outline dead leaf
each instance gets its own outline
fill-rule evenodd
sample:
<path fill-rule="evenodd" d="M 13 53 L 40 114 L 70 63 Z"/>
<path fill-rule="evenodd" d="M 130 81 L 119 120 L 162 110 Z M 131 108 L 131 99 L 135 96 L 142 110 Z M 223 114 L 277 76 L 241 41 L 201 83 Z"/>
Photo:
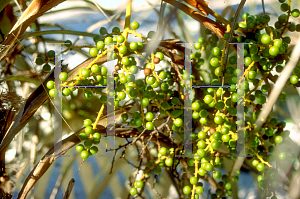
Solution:
<path fill-rule="evenodd" d="M 190 16 L 201 23 L 206 27 L 215 33 L 222 38 L 224 38 L 224 35 L 226 31 L 226 28 L 223 26 L 212 20 L 207 17 L 204 16 L 200 13 L 177 1 L 169 0 L 163 0 L 166 2 L 178 8 Z"/>
<path fill-rule="evenodd" d="M 2 44 L 4 45 L 11 46 L 0 56 L 0 61 L 6 56 L 8 56 L 9 52 L 12 52 L 11 48 L 13 48 L 13 43 L 14 45 L 15 41 L 18 41 L 19 36 L 21 36 L 25 31 L 30 24 L 34 22 L 37 18 L 41 16 L 48 10 L 61 3 L 65 1 L 66 0 L 33 0 L 15 24 L 5 39 Z"/>
<path fill-rule="evenodd" d="M 208 3 L 206 1 L 202 0 L 185 0 L 186 3 L 193 7 L 194 7 L 207 15 L 210 13 L 210 9 L 208 7 Z"/>

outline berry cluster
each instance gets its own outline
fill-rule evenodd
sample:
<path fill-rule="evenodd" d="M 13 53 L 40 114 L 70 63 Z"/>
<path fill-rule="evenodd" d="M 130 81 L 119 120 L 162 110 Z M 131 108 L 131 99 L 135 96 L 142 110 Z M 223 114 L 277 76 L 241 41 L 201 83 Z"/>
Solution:
<path fill-rule="evenodd" d="M 229 26 L 223 40 L 211 31 L 206 29 L 207 38 L 199 38 L 191 54 L 192 74 L 187 74 L 183 67 L 174 64 L 167 69 L 156 70 L 161 63 L 170 63 L 169 59 L 171 51 L 167 53 L 154 50 L 148 58 L 142 54 L 144 45 L 152 38 L 154 32 L 150 31 L 146 38 L 136 32 L 140 25 L 135 20 L 122 31 L 115 26 L 110 33 L 104 27 L 100 27 L 100 35 L 94 37 L 95 47 L 90 48 L 89 54 L 96 59 L 84 69 L 79 70 L 78 75 L 68 82 L 68 73 L 62 72 L 59 77 L 63 88 L 62 92 L 64 96 L 70 95 L 79 85 L 100 86 L 96 88 L 84 88 L 84 96 L 87 100 L 92 97 L 93 93 L 101 93 L 100 102 L 106 104 L 106 95 L 101 87 L 107 85 L 108 69 L 95 63 L 98 59 L 106 55 L 111 59 L 118 59 L 113 74 L 115 82 L 115 107 L 122 107 L 128 99 L 133 101 L 141 108 L 134 113 L 126 112 L 121 115 L 121 122 L 129 126 L 134 127 L 142 134 L 148 131 L 153 137 L 154 133 L 163 134 L 168 131 L 170 140 L 177 139 L 177 143 L 166 147 L 158 146 L 158 155 L 149 159 L 144 170 L 145 175 L 133 183 L 130 191 L 131 195 L 140 194 L 145 182 L 150 178 L 151 174 L 160 175 L 164 168 L 172 171 L 181 170 L 185 173 L 178 179 L 183 180 L 187 179 L 187 183 L 183 183 L 181 188 L 184 194 L 194 199 L 204 192 L 203 184 L 200 179 L 204 180 L 211 175 L 216 183 L 216 190 L 211 192 L 211 198 L 220 198 L 232 195 L 232 183 L 238 181 L 240 172 L 231 170 L 226 175 L 220 171 L 224 163 L 236 160 L 237 144 L 245 144 L 237 138 L 244 135 L 247 159 L 251 162 L 251 166 L 260 173 L 257 179 L 259 187 L 263 190 L 266 196 L 275 199 L 276 195 L 275 189 L 278 185 L 274 179 L 278 169 L 272 166 L 275 161 L 289 161 L 292 154 L 284 143 L 289 132 L 284 130 L 286 123 L 269 116 L 260 130 L 255 123 L 272 89 L 271 83 L 276 81 L 285 64 L 289 61 L 289 46 L 292 38 L 282 35 L 287 31 L 300 31 L 299 26 L 289 22 L 290 16 L 299 17 L 299 9 L 290 10 L 290 5 L 281 0 L 281 10 L 286 13 L 279 16 L 273 27 L 269 23 L 271 19 L 269 15 L 251 15 L 247 12 L 242 15 L 243 21 L 239 22 L 235 27 Z M 192 85 L 201 87 L 193 89 L 194 97 L 192 101 L 192 131 L 189 136 L 192 146 L 192 151 L 182 149 L 184 137 L 184 98 L 183 91 L 185 87 L 184 80 L 192 79 Z M 78 136 L 85 143 L 77 145 L 76 150 L 81 153 L 82 159 L 86 159 L 93 154 L 97 153 L 98 149 L 95 145 L 99 144 L 101 136 L 96 132 L 91 120 L 87 118 L 84 122 L 85 130 Z M 231 27 L 235 30 L 231 42 L 249 43 L 244 45 L 244 61 L 245 71 L 236 68 L 237 60 L 236 49 L 230 48 L 229 53 L 228 64 L 225 64 L 225 53 L 228 46 Z M 291 76 L 287 86 L 299 87 L 300 63 L 298 63 Z M 237 106 L 241 100 L 238 96 L 244 96 L 245 121 L 237 120 Z M 51 97 L 55 96 L 55 88 L 53 80 L 46 83 Z M 206 62 L 210 66 L 211 78 L 207 78 L 202 69 Z M 128 42 L 128 33 L 136 36 L 140 41 Z M 281 92 L 278 101 L 285 101 L 287 96 L 285 92 Z M 138 67 L 136 57 L 142 58 L 146 63 Z M 144 78 L 136 79 L 136 74 L 143 69 Z M 165 122 L 164 130 L 155 122 L 159 120 Z M 237 78 L 240 74 L 244 75 L 245 81 L 241 85 L 241 80 Z M 237 86 L 242 86 L 244 93 L 237 93 Z M 232 85 L 227 88 L 221 87 L 222 78 L 226 85 Z M 203 56 L 205 51 L 211 55 L 208 59 Z M 115 51 L 109 51 L 108 45 L 113 45 Z M 244 121 L 245 129 L 237 129 Z M 202 85 L 211 86 L 211 88 L 201 88 Z M 41 60 L 37 58 L 37 64 L 42 64 Z M 183 154 L 187 156 L 177 157 Z M 49 57 L 54 55 L 48 53 Z"/>
<path fill-rule="evenodd" d="M 98 147 L 92 145 L 96 145 L 100 143 L 101 135 L 100 133 L 94 131 L 93 127 L 90 125 L 92 125 L 92 121 L 89 119 L 85 119 L 84 121 L 84 125 L 85 127 L 84 132 L 80 133 L 78 136 L 83 142 L 84 140 L 84 145 L 80 144 L 79 143 L 76 147 L 76 149 L 80 154 L 81 152 L 81 157 L 82 159 L 86 159 L 92 155 L 97 153 L 98 151 Z"/>

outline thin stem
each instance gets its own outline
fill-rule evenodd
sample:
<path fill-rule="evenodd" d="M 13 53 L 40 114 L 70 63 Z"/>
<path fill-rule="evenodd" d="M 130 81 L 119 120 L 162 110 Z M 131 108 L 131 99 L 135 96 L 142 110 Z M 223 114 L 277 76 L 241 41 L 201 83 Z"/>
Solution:
<path fill-rule="evenodd" d="M 195 176 L 197 179 L 198 169 L 198 160 L 195 160 Z M 195 197 L 195 195 L 196 185 L 193 185 L 192 195 L 192 199 L 196 198 Z"/>
<path fill-rule="evenodd" d="M 131 0 L 129 0 L 129 1 L 126 8 L 125 24 L 124 27 L 123 36 L 125 39 L 123 43 L 123 45 L 125 45 L 127 41 L 128 34 L 129 28 L 130 30 L 130 26 L 131 10 L 131 4 L 132 4 Z"/>
<path fill-rule="evenodd" d="M 264 158 L 261 158 L 259 154 L 254 151 L 251 147 L 247 145 L 247 146 L 257 157 L 263 164 L 265 164 L 270 167 L 274 167 L 267 162 L 262 159 Z"/>
<path fill-rule="evenodd" d="M 97 124 L 100 119 L 101 116 L 103 112 L 105 106 L 103 105 L 105 104 L 102 104 L 101 108 L 96 119 L 96 120 L 93 125 L 93 129 L 97 129 Z"/>
<path fill-rule="evenodd" d="M 291 5 L 291 0 L 288 0 L 288 11 L 287 20 L 279 36 L 279 38 L 282 37 L 283 34 L 287 27 L 289 23 L 288 22 L 291 14 L 290 3 Z"/>
<path fill-rule="evenodd" d="M 29 37 L 38 36 L 46 35 L 51 34 L 65 34 L 81 36 L 93 37 L 97 35 L 98 34 L 84 32 L 68 30 L 50 30 L 48 31 L 43 31 L 31 32 L 24 35 L 19 38 L 20 41 Z"/>
<path fill-rule="evenodd" d="M 107 50 L 106 50 L 100 54 L 98 54 L 96 58 L 90 63 L 86 69 L 92 68 L 90 67 L 95 63 L 102 57 L 107 54 Z"/>

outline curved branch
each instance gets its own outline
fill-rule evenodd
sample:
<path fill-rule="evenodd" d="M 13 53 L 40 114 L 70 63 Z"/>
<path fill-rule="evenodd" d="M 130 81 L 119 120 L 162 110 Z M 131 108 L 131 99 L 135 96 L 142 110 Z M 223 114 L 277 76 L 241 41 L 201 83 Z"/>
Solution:
<path fill-rule="evenodd" d="M 223 26 L 212 20 L 200 13 L 177 1 L 171 0 L 163 0 L 166 2 L 178 8 L 190 16 L 201 23 L 206 27 L 211 30 L 216 34 L 222 38 L 224 38 L 224 35 L 226 31 L 226 28 Z"/>
<path fill-rule="evenodd" d="M 77 136 L 82 132 L 84 132 L 84 128 L 80 129 L 80 130 L 59 142 L 54 145 L 41 159 L 33 169 L 27 177 L 23 185 L 21 190 L 18 195 L 18 199 L 25 199 L 27 195 L 32 188 L 50 167 L 56 159 L 63 155 L 70 149 L 82 141 Z M 137 129 L 133 128 L 115 128 L 115 136 L 122 138 L 130 138 L 136 136 L 140 133 Z M 160 137 L 152 137 L 151 141 L 163 143 L 164 146 L 168 146 L 170 142 L 168 137 L 160 133 Z M 100 134 L 105 135 L 106 133 L 106 129 L 104 125 L 106 124 L 106 120 L 107 116 L 103 116 L 99 121 L 97 127 Z M 114 114 L 115 114 L 116 118 L 125 112 L 121 110 L 117 110 Z M 144 138 L 150 138 L 150 133 L 144 134 Z M 53 151 L 60 147 L 61 145 L 62 147 L 60 151 Z M 129 110 L 132 106 L 131 105 L 124 108 Z M 114 113 L 109 113 L 112 114 Z"/>

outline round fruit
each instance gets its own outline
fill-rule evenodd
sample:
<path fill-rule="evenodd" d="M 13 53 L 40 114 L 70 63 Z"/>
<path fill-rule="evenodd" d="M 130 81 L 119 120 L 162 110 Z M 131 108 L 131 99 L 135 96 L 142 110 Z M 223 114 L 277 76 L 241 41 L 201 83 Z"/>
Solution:
<path fill-rule="evenodd" d="M 219 66 L 219 59 L 217 57 L 213 57 L 210 61 L 211 66 L 215 67 Z"/>
<path fill-rule="evenodd" d="M 127 47 L 125 46 L 120 46 L 119 49 L 119 53 L 122 54 L 126 54 L 127 52 Z"/>
<path fill-rule="evenodd" d="M 157 52 L 155 55 L 155 57 L 159 58 L 161 62 L 164 58 L 164 54 L 161 52 Z"/>
<path fill-rule="evenodd" d="M 193 185 L 197 184 L 198 180 L 197 177 L 194 176 L 190 178 L 190 183 Z"/>
<path fill-rule="evenodd" d="M 85 150 L 81 151 L 81 158 L 83 159 L 87 159 L 89 156 L 89 152 Z"/>
<path fill-rule="evenodd" d="M 277 46 L 273 46 L 269 48 L 269 53 L 271 56 L 275 56 L 279 54 L 279 48 Z"/>
<path fill-rule="evenodd" d="M 137 42 L 131 42 L 129 47 L 130 47 L 131 50 L 136 51 L 138 49 L 138 45 Z"/>
<path fill-rule="evenodd" d="M 68 47 L 72 46 L 72 42 L 70 40 L 66 40 L 65 42 L 65 46 Z"/>
<path fill-rule="evenodd" d="M 264 171 L 265 169 L 265 165 L 262 163 L 258 163 L 256 167 L 257 170 L 260 171 Z"/>
<path fill-rule="evenodd" d="M 92 145 L 93 144 L 91 140 L 88 139 L 84 141 L 84 146 L 88 148 L 90 148 Z"/>
<path fill-rule="evenodd" d="M 122 64 L 126 66 L 130 64 L 130 59 L 129 61 L 128 57 L 123 57 L 122 60 Z"/>
<path fill-rule="evenodd" d="M 138 188 L 142 188 L 144 185 L 143 181 L 135 181 L 134 184 L 135 187 Z"/>
<path fill-rule="evenodd" d="M 86 133 L 83 133 L 83 132 L 78 135 L 78 136 L 80 139 L 81 140 L 86 140 L 87 138 L 87 137 Z"/>
<path fill-rule="evenodd" d="M 137 193 L 137 189 L 133 187 L 130 189 L 130 194 L 132 195 L 136 195 Z"/>
<path fill-rule="evenodd" d="M 145 116 L 145 119 L 150 122 L 154 119 L 154 114 L 151 112 L 147 112 Z"/>
<path fill-rule="evenodd" d="M 105 46 L 104 42 L 100 40 L 101 41 L 98 41 L 96 45 L 98 49 L 103 49 Z"/>
<path fill-rule="evenodd" d="M 284 152 L 282 152 L 278 154 L 278 158 L 281 160 L 285 160 L 286 158 L 286 153 Z"/>
<path fill-rule="evenodd" d="M 274 138 L 275 143 L 280 144 L 281 144 L 283 140 L 282 136 L 279 135 L 275 136 L 275 140 Z"/>
<path fill-rule="evenodd" d="M 230 182 L 227 182 L 224 186 L 225 189 L 227 190 L 231 190 L 232 186 Z"/>
<path fill-rule="evenodd" d="M 221 116 L 217 116 L 214 118 L 214 122 L 217 124 L 222 124 L 223 122 L 223 118 Z"/>
<path fill-rule="evenodd" d="M 197 194 L 201 194 L 205 191 L 204 190 L 202 186 L 197 186 L 195 191 L 196 191 Z"/>
<path fill-rule="evenodd" d="M 59 79 L 62 81 L 66 81 L 68 78 L 68 74 L 65 72 L 61 72 L 59 76 Z"/>
<path fill-rule="evenodd" d="M 96 48 L 92 48 L 89 50 L 89 54 L 93 57 L 96 57 L 98 53 L 98 49 Z"/>
<path fill-rule="evenodd" d="M 36 64 L 38 65 L 42 65 L 44 63 L 44 59 L 41 57 L 37 57 L 35 61 Z"/>
<path fill-rule="evenodd" d="M 159 151 L 159 153 L 163 156 L 167 154 L 167 149 L 165 147 L 161 147 Z"/>
<path fill-rule="evenodd" d="M 207 95 L 204 97 L 204 101 L 206 104 L 210 104 L 212 102 L 213 98 L 211 95 Z"/>
<path fill-rule="evenodd" d="M 99 65 L 95 64 L 93 66 L 92 64 L 91 71 L 94 73 L 100 73 L 100 69 Z"/>
<path fill-rule="evenodd" d="M 51 66 L 47 63 L 43 65 L 43 71 L 48 72 L 52 71 L 51 70 Z"/>
<path fill-rule="evenodd" d="M 167 73 L 165 71 L 161 71 L 159 74 L 159 76 L 162 80 L 167 78 Z"/>
<path fill-rule="evenodd" d="M 56 97 L 55 96 L 57 92 L 56 89 L 52 89 L 49 91 L 49 95 L 52 97 Z"/>
<path fill-rule="evenodd" d="M 149 99 L 148 98 L 144 98 L 141 100 L 141 104 L 144 106 L 148 106 L 149 104 Z"/>
<path fill-rule="evenodd" d="M 189 186 L 185 186 L 183 189 L 183 193 L 186 194 L 190 194 L 191 190 L 191 187 Z"/>
<path fill-rule="evenodd" d="M 122 91 L 118 93 L 118 97 L 121 101 L 122 100 L 126 98 L 126 93 Z"/>
<path fill-rule="evenodd" d="M 213 174 L 213 178 L 216 179 L 220 179 L 222 177 L 222 173 L 219 171 L 215 171 Z"/>
<path fill-rule="evenodd" d="M 167 158 L 165 161 L 165 165 L 168 166 L 172 166 L 173 164 L 173 159 L 171 158 Z"/>
<path fill-rule="evenodd" d="M 291 85 L 292 84 L 297 84 L 299 81 L 299 79 L 297 75 L 292 75 L 290 78 Z"/>
<path fill-rule="evenodd" d="M 55 84 L 54 81 L 50 80 L 51 81 L 48 81 L 46 85 L 48 89 L 52 89 L 55 88 Z"/>
<path fill-rule="evenodd" d="M 268 34 L 264 33 L 261 37 L 261 43 L 264 44 L 269 44 L 271 42 L 271 38 Z"/>
<path fill-rule="evenodd" d="M 181 127 L 183 124 L 183 120 L 180 118 L 176 118 L 174 122 L 174 123 L 177 127 Z"/>
<path fill-rule="evenodd" d="M 101 138 L 101 134 L 97 132 L 93 134 L 93 140 L 100 140 Z"/>
<path fill-rule="evenodd" d="M 93 154 L 96 154 L 98 151 L 98 147 L 94 146 L 92 147 L 91 147 L 89 151 Z"/>
<path fill-rule="evenodd" d="M 105 27 L 101 27 L 99 31 L 100 34 L 103 35 L 107 34 L 107 29 Z"/>
<path fill-rule="evenodd" d="M 131 22 L 131 25 L 130 25 L 133 30 L 134 30 L 138 29 L 140 25 L 139 24 L 137 21 L 135 21 Z"/>
<path fill-rule="evenodd" d="M 300 13 L 299 9 L 294 9 L 291 11 L 291 15 L 296 18 L 297 17 L 300 15 Z"/>
<path fill-rule="evenodd" d="M 84 150 L 84 146 L 82 144 L 78 144 L 76 147 L 76 151 L 78 152 L 82 152 Z"/>
<path fill-rule="evenodd" d="M 68 88 L 63 88 L 62 93 L 64 96 L 69 96 L 71 94 L 71 90 Z"/>
<path fill-rule="evenodd" d="M 105 44 L 112 44 L 113 42 L 113 38 L 111 37 L 106 37 L 104 41 Z"/>
<path fill-rule="evenodd" d="M 125 38 L 121 35 L 120 34 L 117 38 L 117 42 L 119 43 L 123 43 L 125 40 Z"/>
<path fill-rule="evenodd" d="M 149 130 L 153 130 L 154 128 L 154 126 L 152 122 L 147 122 L 146 125 L 146 129 Z"/>

